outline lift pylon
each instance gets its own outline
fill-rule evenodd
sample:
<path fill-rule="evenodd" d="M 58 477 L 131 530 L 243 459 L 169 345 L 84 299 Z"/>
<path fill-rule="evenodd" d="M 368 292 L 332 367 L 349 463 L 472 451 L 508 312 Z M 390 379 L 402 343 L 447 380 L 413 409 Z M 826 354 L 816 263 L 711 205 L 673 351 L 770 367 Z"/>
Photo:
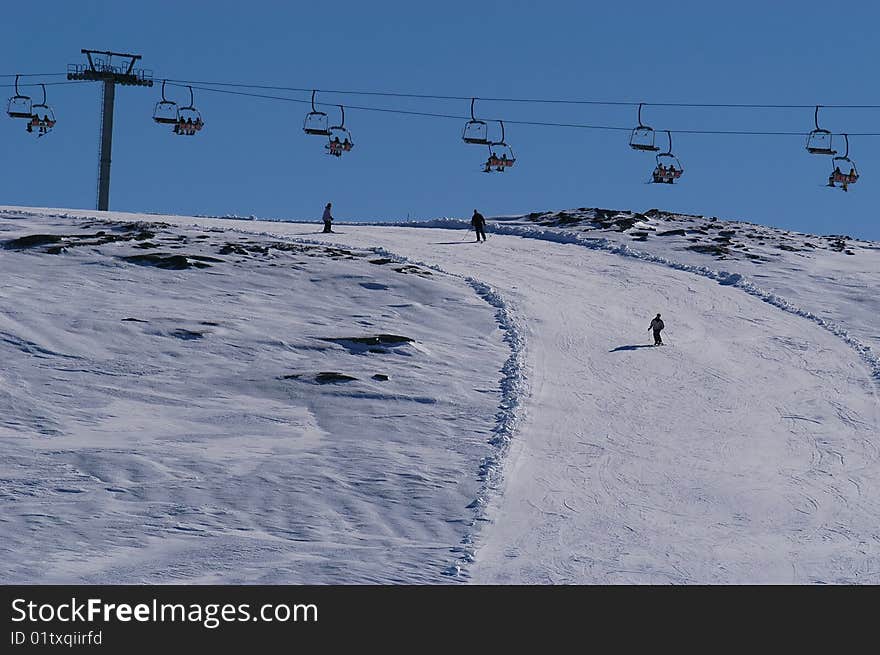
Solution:
<path fill-rule="evenodd" d="M 115 88 L 117 84 L 125 86 L 153 86 L 152 72 L 135 68 L 135 63 L 141 59 L 140 55 L 82 49 L 81 53 L 87 57 L 87 64 L 68 64 L 67 80 L 96 81 L 103 82 L 103 96 L 101 120 L 101 135 L 97 210 L 107 210 L 109 206 L 109 192 Z M 118 65 L 114 61 L 114 57 L 121 61 Z"/>

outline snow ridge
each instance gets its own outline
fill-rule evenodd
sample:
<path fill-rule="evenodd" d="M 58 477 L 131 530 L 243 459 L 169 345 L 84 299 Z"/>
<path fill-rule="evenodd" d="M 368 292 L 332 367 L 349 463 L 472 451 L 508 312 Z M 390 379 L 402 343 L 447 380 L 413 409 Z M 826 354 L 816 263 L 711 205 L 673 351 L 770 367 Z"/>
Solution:
<path fill-rule="evenodd" d="M 576 245 L 628 257 L 635 258 L 713 279 L 723 285 L 737 288 L 789 313 L 808 319 L 838 337 L 854 350 L 869 367 L 872 380 L 880 387 L 880 358 L 871 348 L 854 337 L 844 328 L 794 304 L 777 294 L 762 288 L 741 274 L 717 270 L 704 266 L 684 264 L 668 258 L 631 248 L 625 244 L 617 243 L 605 238 L 585 237 L 578 233 L 554 228 L 541 228 L 487 223 L 487 231 L 503 234 Z M 376 223 L 380 225 L 453 229 L 470 228 L 470 222 L 461 219 L 443 218 L 419 222 L 393 223 Z"/>
<path fill-rule="evenodd" d="M 436 265 L 411 259 L 379 247 L 369 249 L 379 256 L 389 258 L 399 263 L 416 265 L 465 280 L 484 301 L 496 309 L 495 318 L 504 335 L 503 339 L 510 348 L 511 352 L 502 369 L 501 390 L 501 401 L 495 417 L 494 437 L 489 441 L 495 451 L 481 460 L 479 470 L 480 487 L 476 498 L 467 506 L 474 511 L 470 524 L 471 531 L 465 534 L 460 544 L 452 549 L 459 556 L 444 571 L 444 575 L 467 577 L 465 567 L 475 561 L 476 525 L 487 520 L 486 509 L 489 497 L 499 489 L 503 478 L 503 462 L 508 452 L 511 440 L 520 418 L 525 393 L 524 332 L 517 324 L 502 296 L 491 286 L 473 278 L 450 273 Z M 327 242 L 311 240 L 293 239 L 299 242 L 322 244 Z"/>
<path fill-rule="evenodd" d="M 495 449 L 494 453 L 482 459 L 480 466 L 480 494 L 470 506 L 475 511 L 470 527 L 474 527 L 478 522 L 486 520 L 486 508 L 488 496 L 499 489 L 503 478 L 503 462 L 508 452 L 511 440 L 521 415 L 520 409 L 525 392 L 524 340 L 522 331 L 517 325 L 503 298 L 489 285 L 469 277 L 465 279 L 480 297 L 496 309 L 495 317 L 499 326 L 504 332 L 504 339 L 512 352 L 502 368 L 501 390 L 502 394 L 491 444 Z M 463 566 L 473 562 L 475 557 L 474 531 L 465 535 L 460 546 L 453 550 L 462 553 L 457 561 L 445 570 L 446 575 L 460 575 Z"/>

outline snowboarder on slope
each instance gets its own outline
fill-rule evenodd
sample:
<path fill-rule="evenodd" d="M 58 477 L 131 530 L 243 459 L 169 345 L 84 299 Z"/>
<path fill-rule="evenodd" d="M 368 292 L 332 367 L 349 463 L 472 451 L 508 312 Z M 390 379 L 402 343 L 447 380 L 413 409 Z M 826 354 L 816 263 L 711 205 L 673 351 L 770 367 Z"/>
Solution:
<path fill-rule="evenodd" d="M 473 227 L 476 234 L 476 241 L 479 242 L 481 234 L 484 242 L 486 241 L 485 224 L 486 222 L 484 217 L 475 208 L 471 221 Z"/>
<path fill-rule="evenodd" d="M 655 346 L 663 345 L 661 337 L 661 332 L 665 326 L 661 318 L 661 315 L 658 313 L 652 321 L 648 330 L 653 332 Z"/>
<path fill-rule="evenodd" d="M 332 221 L 331 208 L 332 203 L 328 202 L 325 207 L 322 218 L 324 225 L 323 233 L 328 233 L 332 232 L 331 225 Z"/>

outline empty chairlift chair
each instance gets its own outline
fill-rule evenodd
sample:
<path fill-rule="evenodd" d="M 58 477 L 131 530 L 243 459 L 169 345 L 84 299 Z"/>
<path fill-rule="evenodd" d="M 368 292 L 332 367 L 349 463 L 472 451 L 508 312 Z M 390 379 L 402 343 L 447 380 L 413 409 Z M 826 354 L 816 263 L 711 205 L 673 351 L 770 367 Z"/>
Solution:
<path fill-rule="evenodd" d="M 472 98 L 470 111 L 471 115 L 471 119 L 465 125 L 462 135 L 462 140 L 468 144 L 487 145 L 491 144 L 488 138 L 488 127 L 486 122 L 475 118 L 474 111 L 474 103 L 476 98 Z"/>
<path fill-rule="evenodd" d="M 178 113 L 178 105 L 173 101 L 167 100 L 165 94 L 165 87 L 166 81 L 163 79 L 161 91 L 161 100 L 155 104 L 153 114 L 153 120 L 160 125 L 177 125 L 179 120 Z"/>
<path fill-rule="evenodd" d="M 820 106 L 817 104 L 814 115 L 814 120 L 815 128 L 808 134 L 805 147 L 810 154 L 827 155 L 834 155 L 838 152 L 832 148 L 832 139 L 833 135 L 830 131 L 820 128 L 818 122 L 818 113 Z"/>
<path fill-rule="evenodd" d="M 641 120 L 641 109 L 644 103 L 640 103 L 638 110 L 638 125 L 631 132 L 629 144 L 633 150 L 655 152 L 659 151 L 659 147 L 655 145 L 655 130 L 649 126 L 643 124 Z"/>
<path fill-rule="evenodd" d="M 326 137 L 330 136 L 330 132 L 327 113 L 316 110 L 315 101 L 316 91 L 313 90 L 311 100 L 311 110 L 304 119 L 303 130 L 306 134 Z"/>
<path fill-rule="evenodd" d="M 7 114 L 12 118 L 31 119 L 33 115 L 32 110 L 32 102 L 30 97 L 25 95 L 21 94 L 18 84 L 19 76 L 16 74 L 15 83 L 15 95 L 9 98 L 7 106 Z"/>

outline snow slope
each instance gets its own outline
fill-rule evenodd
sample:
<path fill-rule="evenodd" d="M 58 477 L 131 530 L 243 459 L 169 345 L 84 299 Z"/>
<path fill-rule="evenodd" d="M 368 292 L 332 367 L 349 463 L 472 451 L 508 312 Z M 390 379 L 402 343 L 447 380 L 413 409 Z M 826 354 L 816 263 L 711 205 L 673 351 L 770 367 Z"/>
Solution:
<path fill-rule="evenodd" d="M 480 493 L 479 461 L 496 451 L 491 444 L 500 397 L 498 373 L 509 355 L 492 306 L 461 280 L 419 267 L 402 266 L 361 251 L 297 245 L 203 229 L 15 217 L 0 218 L 2 289 L 0 293 L 0 441 L 4 455 L 0 465 L 0 582 L 135 583 L 442 582 L 475 517 L 470 505 Z"/>
<path fill-rule="evenodd" d="M 638 254 L 622 241 L 642 238 L 622 231 L 613 237 L 582 233 L 604 227 L 544 225 L 527 217 L 495 222 L 488 244 L 473 244 L 464 230 L 345 225 L 334 235 L 315 234 L 315 225 L 132 215 L 128 219 L 165 221 L 186 230 L 225 229 L 227 238 L 276 239 L 290 243 L 324 241 L 349 250 L 382 248 L 451 281 L 465 277 L 483 302 L 482 321 L 492 320 L 492 337 L 476 341 L 469 357 L 462 357 L 453 344 L 445 354 L 450 376 L 468 375 L 459 365 L 473 358 L 489 358 L 479 372 L 498 413 L 463 458 L 470 462 L 469 491 L 477 494 L 477 527 L 459 530 L 458 578 L 488 583 L 876 583 L 880 580 L 880 416 L 873 344 L 878 306 L 868 292 L 877 287 L 876 244 L 859 243 L 853 256 L 833 247 L 815 248 L 808 258 L 790 249 L 767 257 L 754 236 L 745 244 L 764 260 L 691 250 L 658 235 L 640 242 Z M 649 348 L 648 321 L 659 311 L 667 322 L 666 348 Z M 255 564 L 249 552 L 237 562 L 251 561 L 251 574 L 233 576 L 233 565 L 213 579 L 250 580 L 259 570 L 271 582 L 272 562 Z M 340 568 L 323 572 L 323 580 L 345 581 L 351 561 L 332 555 Z M 861 303 L 852 301 L 857 292 L 837 284 L 854 270 L 860 271 L 851 284 L 864 284 Z M 747 273 L 767 276 L 757 290 L 733 266 L 754 265 Z M 438 398 L 458 389 L 457 383 L 427 380 Z M 457 310 L 434 330 L 460 332 Z M 43 210 L 32 214 L 65 214 L 58 222 L 96 213 Z M 643 217 L 646 233 L 659 232 L 656 217 Z M 325 550 L 320 538 L 306 542 L 316 556 Z M 495 476 L 497 457 L 503 455 L 503 477 Z M 493 302 L 495 317 L 486 317 L 485 300 Z M 435 297 L 429 306 L 436 312 L 446 305 Z M 424 428 L 444 423 L 437 415 Z M 347 490 L 330 500 L 344 503 Z M 412 556 L 415 569 L 424 552 Z M 298 579 L 292 567 L 285 580 Z"/>
<path fill-rule="evenodd" d="M 880 244 L 854 239 L 846 235 L 817 236 L 737 221 L 721 221 L 712 217 L 681 215 L 652 210 L 645 214 L 587 209 L 511 218 L 503 221 L 505 227 L 517 231 L 542 231 L 549 225 L 555 234 L 574 235 L 595 245 L 618 247 L 629 253 L 716 276 L 739 276 L 740 280 L 728 282 L 749 290 L 775 295 L 795 309 L 846 330 L 848 335 L 876 351 L 880 351 L 880 325 L 876 319 L 878 307 L 876 298 L 877 276 L 880 269 Z"/>
<path fill-rule="evenodd" d="M 877 276 L 880 265 L 880 244 L 854 239 L 845 235 L 816 236 L 738 221 L 723 221 L 713 217 L 682 215 L 652 210 L 643 214 L 625 211 L 583 208 L 576 210 L 535 213 L 523 216 L 495 217 L 491 228 L 496 232 L 582 245 L 647 260 L 725 281 L 789 309 L 838 328 L 859 343 L 880 352 L 880 330 L 876 319 L 878 304 L 876 298 Z M 439 227 L 467 227 L 467 223 L 453 218 L 410 223 L 414 226 Z"/>

